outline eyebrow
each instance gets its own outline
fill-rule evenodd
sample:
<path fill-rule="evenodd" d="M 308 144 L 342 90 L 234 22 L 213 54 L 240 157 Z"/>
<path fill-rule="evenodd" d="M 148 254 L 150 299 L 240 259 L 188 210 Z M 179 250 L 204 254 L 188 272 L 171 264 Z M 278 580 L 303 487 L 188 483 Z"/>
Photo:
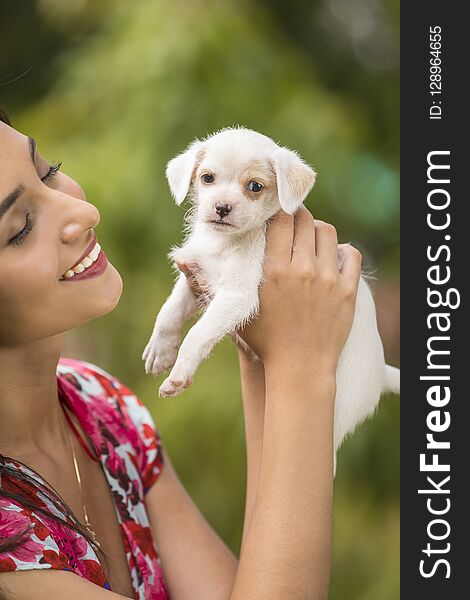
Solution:
<path fill-rule="evenodd" d="M 0 202 L 0 221 L 5 213 L 14 205 L 16 201 L 21 195 L 24 191 L 24 186 L 19 185 L 16 189 Z M 33 138 L 29 136 L 28 141 L 29 152 L 32 163 L 34 164 L 35 158 L 36 146 L 36 142 Z"/>

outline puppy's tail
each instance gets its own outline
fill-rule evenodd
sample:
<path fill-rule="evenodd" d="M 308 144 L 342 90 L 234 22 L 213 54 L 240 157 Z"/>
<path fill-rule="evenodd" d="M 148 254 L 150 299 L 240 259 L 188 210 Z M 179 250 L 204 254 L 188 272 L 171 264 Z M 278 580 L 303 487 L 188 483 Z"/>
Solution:
<path fill-rule="evenodd" d="M 398 394 L 400 393 L 400 369 L 397 368 L 390 365 L 385 365 L 385 384 L 382 392 L 388 392 Z"/>

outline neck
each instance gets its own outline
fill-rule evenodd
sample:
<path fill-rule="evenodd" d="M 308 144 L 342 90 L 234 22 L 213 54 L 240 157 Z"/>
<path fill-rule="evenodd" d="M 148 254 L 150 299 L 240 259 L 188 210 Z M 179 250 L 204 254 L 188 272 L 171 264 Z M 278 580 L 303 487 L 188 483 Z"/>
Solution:
<path fill-rule="evenodd" d="M 21 460 L 25 457 L 34 456 L 38 452 L 53 453 L 64 441 L 64 432 L 63 417 L 57 395 L 56 369 L 63 346 L 63 335 L 61 334 L 15 347 L 0 347 L 0 453 L 15 459 Z"/>

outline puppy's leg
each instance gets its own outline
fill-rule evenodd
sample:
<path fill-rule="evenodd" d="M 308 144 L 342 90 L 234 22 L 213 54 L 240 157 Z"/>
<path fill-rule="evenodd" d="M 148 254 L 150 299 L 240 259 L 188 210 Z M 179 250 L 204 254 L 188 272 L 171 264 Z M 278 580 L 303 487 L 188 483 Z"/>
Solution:
<path fill-rule="evenodd" d="M 141 358 L 145 361 L 145 370 L 147 374 L 151 373 L 157 375 L 171 368 L 175 363 L 179 347 L 181 330 L 186 320 L 199 309 L 196 298 L 190 288 L 185 273 L 180 273 L 171 294 L 163 305 L 157 316 L 152 334 Z"/>
<path fill-rule="evenodd" d="M 221 289 L 216 295 L 201 318 L 189 331 L 181 345 L 176 362 L 168 377 L 162 384 L 159 390 L 160 397 L 168 397 L 177 395 L 192 383 L 193 377 L 199 365 L 209 354 L 218 341 L 257 314 L 259 307 L 259 302 L 257 286 L 254 286 L 254 291 L 241 293 L 235 290 Z"/>

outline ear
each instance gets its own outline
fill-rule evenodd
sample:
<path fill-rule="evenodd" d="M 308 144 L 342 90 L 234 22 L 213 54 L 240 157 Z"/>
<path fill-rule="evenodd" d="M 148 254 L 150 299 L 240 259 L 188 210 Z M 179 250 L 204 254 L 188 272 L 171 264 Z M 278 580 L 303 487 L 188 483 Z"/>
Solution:
<path fill-rule="evenodd" d="M 199 140 L 194 140 L 185 151 L 168 162 L 166 170 L 166 175 L 171 192 L 177 205 L 181 205 L 188 192 L 196 165 L 202 156 L 203 150 L 203 142 Z"/>
<path fill-rule="evenodd" d="M 274 153 L 272 160 L 276 175 L 278 194 L 279 201 L 282 209 L 289 214 L 294 214 L 302 204 L 315 183 L 316 177 L 316 172 L 300 158 L 300 156 L 295 152 L 286 148 L 278 148 Z"/>

